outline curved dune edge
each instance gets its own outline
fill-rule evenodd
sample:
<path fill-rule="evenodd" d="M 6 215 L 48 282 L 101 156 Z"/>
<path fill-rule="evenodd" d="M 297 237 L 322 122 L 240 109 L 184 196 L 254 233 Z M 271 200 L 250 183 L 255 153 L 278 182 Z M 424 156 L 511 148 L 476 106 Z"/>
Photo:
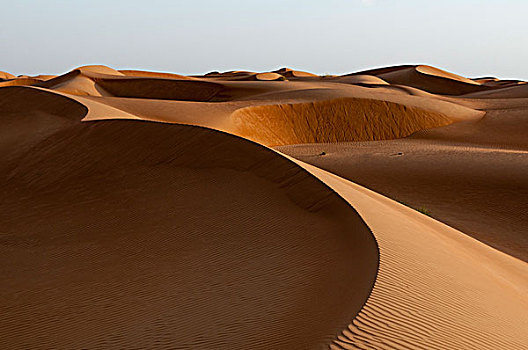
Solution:
<path fill-rule="evenodd" d="M 329 78 L 329 80 L 338 82 L 343 83 L 351 84 L 382 85 L 389 85 L 389 83 L 378 77 L 373 75 L 343 75 L 345 76 L 340 76 Z"/>
<path fill-rule="evenodd" d="M 332 344 L 331 349 L 528 349 L 528 335 L 525 330 L 528 319 L 528 265 L 477 241 L 460 232 L 376 193 L 318 168 L 290 158 L 330 186 L 354 207 L 369 226 L 377 239 L 380 251 L 380 264 L 374 288 L 362 311 Z"/>
<path fill-rule="evenodd" d="M 473 80 L 441 69 L 434 67 L 426 65 L 418 65 L 415 69 L 420 73 L 454 80 L 473 85 L 480 85 L 479 83 Z"/>
<path fill-rule="evenodd" d="M 234 133 L 238 135 L 268 146 L 273 146 L 293 144 L 357 141 L 385 140 L 406 137 L 417 131 L 451 124 L 453 120 L 443 114 L 407 106 L 391 102 L 369 99 L 347 98 L 305 103 L 269 105 L 242 108 L 234 112 L 231 117 L 235 125 Z"/>
<path fill-rule="evenodd" d="M 460 95 L 478 91 L 484 91 L 489 89 L 489 87 L 483 86 L 472 80 L 434 67 L 422 65 L 405 65 L 403 66 L 398 66 L 375 69 L 354 73 L 351 75 L 374 75 L 386 81 L 391 84 L 395 84 L 404 85 L 417 88 L 425 91 L 431 93 L 447 95 Z"/>
<path fill-rule="evenodd" d="M 285 67 L 284 67 L 274 71 L 272 71 L 279 74 L 285 77 L 292 78 L 309 78 L 320 77 L 317 75 L 309 72 L 303 71 L 295 70 Z"/>
<path fill-rule="evenodd" d="M 8 348 L 200 348 L 233 349 L 321 348 L 328 344 L 361 308 L 373 287 L 378 261 L 377 247 L 371 232 L 354 210 L 330 188 L 302 168 L 271 150 L 235 136 L 199 127 L 126 120 L 81 122 L 57 132 L 14 161 L 8 178 L 0 184 L 3 196 L 0 218 L 4 224 L 1 249 L 2 306 L 0 334 Z M 43 220 L 54 225 L 41 225 Z"/>
<path fill-rule="evenodd" d="M 54 90 L 33 86 L 9 86 L 0 88 L 0 100 L 4 100 L 6 104 L 15 111 L 25 110 L 34 111 L 55 115 L 58 113 L 67 117 L 78 121 L 83 120 L 87 121 L 91 120 L 108 119 L 141 119 L 133 114 L 114 107 L 99 100 L 90 99 L 85 97 Z M 60 100 L 74 102 L 83 107 L 83 112 L 60 111 L 64 108 L 60 102 Z M 18 96 L 17 100 L 11 101 L 9 96 L 14 92 Z M 50 96 L 56 96 L 59 98 L 54 98 Z"/>

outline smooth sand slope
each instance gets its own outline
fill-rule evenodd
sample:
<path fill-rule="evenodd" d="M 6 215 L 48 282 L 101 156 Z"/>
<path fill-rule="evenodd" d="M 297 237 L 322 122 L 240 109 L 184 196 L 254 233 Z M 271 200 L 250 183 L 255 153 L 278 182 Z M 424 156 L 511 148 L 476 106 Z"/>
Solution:
<path fill-rule="evenodd" d="M 242 348 L 319 348 L 328 343 L 358 312 L 372 289 L 378 262 L 378 250 L 369 229 L 350 206 L 326 186 L 289 161 L 269 150 L 231 136 L 193 127 L 134 121 L 101 121 L 78 124 L 57 132 L 14 161 L 2 180 L 2 288 L 1 337 L 8 348 Z"/>
<path fill-rule="evenodd" d="M 286 68 L 268 72 L 229 71 L 189 77 L 169 73 L 117 70 L 103 66 L 84 66 L 59 76 L 13 76 L 3 72 L 0 84 L 0 232 L 2 300 L 0 336 L 6 349 L 32 348 L 305 349 L 528 349 L 528 281 L 526 216 L 528 103 L 522 82 L 492 78 L 471 79 L 424 65 L 381 68 L 342 76 L 323 76 Z M 361 186 L 405 202 L 405 206 Z M 408 206 L 431 212 L 432 219 Z"/>
<path fill-rule="evenodd" d="M 528 268 L 527 264 L 480 243 L 449 227 L 371 191 L 315 167 L 299 163 L 326 183 L 353 205 L 372 230 L 378 242 L 380 251 L 380 266 L 373 291 L 361 312 L 334 342 L 332 349 L 528 349 L 528 337 L 526 331 L 528 320 Z"/>

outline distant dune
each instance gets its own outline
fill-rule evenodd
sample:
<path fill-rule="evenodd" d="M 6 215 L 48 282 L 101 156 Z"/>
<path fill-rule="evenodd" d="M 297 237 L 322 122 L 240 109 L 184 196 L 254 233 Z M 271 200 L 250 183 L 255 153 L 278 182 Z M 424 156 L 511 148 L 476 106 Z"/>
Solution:
<path fill-rule="evenodd" d="M 373 69 L 339 76 L 321 76 L 288 68 L 265 72 L 231 71 L 194 76 L 87 65 L 58 76 L 17 76 L 0 71 L 0 226 L 1 340 L 4 349 L 500 349 L 528 349 L 528 201 L 528 142 L 528 92 L 526 82 L 485 77 L 470 79 L 427 65 L 407 65 Z"/>

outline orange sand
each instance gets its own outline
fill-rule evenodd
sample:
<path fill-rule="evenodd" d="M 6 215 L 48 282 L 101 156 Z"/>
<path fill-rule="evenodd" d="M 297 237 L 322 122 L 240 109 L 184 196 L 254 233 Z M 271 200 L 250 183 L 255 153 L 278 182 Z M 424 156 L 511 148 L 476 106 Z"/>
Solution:
<path fill-rule="evenodd" d="M 528 349 L 528 298 L 527 183 L 528 83 L 490 78 L 470 79 L 426 65 L 381 68 L 339 76 L 324 76 L 284 68 L 271 72 L 235 71 L 188 77 L 170 73 L 117 70 L 103 66 L 84 66 L 58 76 L 17 77 L 0 71 L 0 191 L 1 284 L 0 335 L 4 349 L 120 349 L 124 348 L 211 349 Z"/>

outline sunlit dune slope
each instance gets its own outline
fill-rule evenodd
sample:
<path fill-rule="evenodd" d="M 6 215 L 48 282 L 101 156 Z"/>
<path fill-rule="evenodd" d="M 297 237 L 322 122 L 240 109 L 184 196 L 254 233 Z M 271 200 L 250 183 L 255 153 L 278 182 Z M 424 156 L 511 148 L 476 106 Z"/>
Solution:
<path fill-rule="evenodd" d="M 342 83 L 353 84 L 379 85 L 388 85 L 388 83 L 382 79 L 373 75 L 347 75 L 343 76 L 339 76 L 334 78 L 330 78 L 330 80 Z"/>
<path fill-rule="evenodd" d="M 0 79 L 9 80 L 7 79 L 12 79 L 17 78 L 12 74 L 7 72 L 1 71 L 0 72 Z"/>
<path fill-rule="evenodd" d="M 155 72 L 136 70 L 120 70 L 118 71 L 126 76 L 145 77 L 167 78 L 171 79 L 186 80 L 192 80 L 193 78 L 178 74 L 170 73 L 159 72 Z"/>
<path fill-rule="evenodd" d="M 41 81 L 41 80 L 29 77 L 27 78 L 17 78 L 9 80 L 1 81 L 0 82 L 0 87 L 15 86 L 28 86 L 42 82 Z"/>
<path fill-rule="evenodd" d="M 321 101 L 308 103 L 259 106 L 240 109 L 233 113 L 232 118 L 236 126 L 235 133 L 242 136 L 266 145 L 280 145 L 306 143 L 378 140 L 398 138 L 407 136 L 419 130 L 447 125 L 454 121 L 447 116 L 439 113 L 427 111 L 390 102 L 366 99 L 345 98 L 326 101 Z"/>
<path fill-rule="evenodd" d="M 299 162 L 303 166 L 336 191 L 355 207 L 372 230 L 379 244 L 380 254 L 380 267 L 372 293 L 360 313 L 333 343 L 332 349 L 528 349 L 528 334 L 525 329 L 528 322 L 528 264 L 497 251 L 467 236 L 416 211 L 318 168 Z"/>
<path fill-rule="evenodd" d="M 377 246 L 367 226 L 349 205 L 316 178 L 271 150 L 231 135 L 195 127 L 123 120 L 78 123 L 57 132 L 8 164 L 9 170 L 1 173 L 0 236 L 0 277 L 1 289 L 0 336 L 5 349 L 89 348 L 94 349 L 125 348 L 292 349 L 325 348 L 354 317 L 366 300 L 374 282 L 378 261 Z"/>

